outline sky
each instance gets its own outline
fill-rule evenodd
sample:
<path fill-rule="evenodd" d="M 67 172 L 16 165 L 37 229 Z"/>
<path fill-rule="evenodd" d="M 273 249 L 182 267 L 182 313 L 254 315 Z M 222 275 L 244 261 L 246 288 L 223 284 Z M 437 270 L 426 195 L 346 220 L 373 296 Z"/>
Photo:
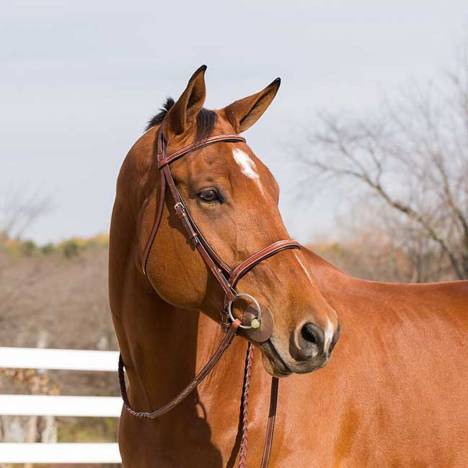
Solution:
<path fill-rule="evenodd" d="M 77 236 L 89 236 L 108 230 L 118 170 L 129 148 L 141 134 L 146 123 L 167 96 L 179 97 L 193 71 L 202 64 L 207 64 L 207 108 L 218 108 L 259 90 L 279 75 L 283 81 L 278 96 L 259 122 L 245 134 L 251 147 L 273 172 L 281 187 L 281 209 L 290 234 L 305 242 L 327 233 L 332 236 L 336 225 L 335 216 L 347 197 L 336 186 L 314 193 L 312 178 L 305 198 L 297 199 L 300 167 L 295 163 L 293 147 L 304 147 L 304 134 L 312 128 L 317 111 L 364 113 L 377 108 L 383 97 L 391 95 L 410 81 L 427 82 L 452 65 L 468 30 L 468 4 L 466 0 L 318 1 L 202 1 L 190 2 L 164 1 L 11 1 L 3 2 L 0 20 L 0 198 L 16 192 L 50 197 L 52 209 L 29 228 L 25 235 L 41 243 Z"/>

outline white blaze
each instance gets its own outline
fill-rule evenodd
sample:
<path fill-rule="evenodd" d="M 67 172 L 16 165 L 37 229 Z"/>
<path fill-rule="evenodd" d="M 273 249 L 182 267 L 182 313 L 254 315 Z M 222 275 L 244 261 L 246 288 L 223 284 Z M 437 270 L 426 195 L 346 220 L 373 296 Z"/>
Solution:
<path fill-rule="evenodd" d="M 233 152 L 233 156 L 235 161 L 240 168 L 242 173 L 249 178 L 255 181 L 263 195 L 263 189 L 260 183 L 260 179 L 256 169 L 256 165 L 254 161 L 249 157 L 249 155 L 242 150 L 234 147 Z"/>

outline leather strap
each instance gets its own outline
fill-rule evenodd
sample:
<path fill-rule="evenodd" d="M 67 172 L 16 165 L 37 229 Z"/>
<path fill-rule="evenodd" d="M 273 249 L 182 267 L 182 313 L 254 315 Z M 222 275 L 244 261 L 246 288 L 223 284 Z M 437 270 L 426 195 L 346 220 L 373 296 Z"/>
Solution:
<path fill-rule="evenodd" d="M 198 251 L 211 272 L 222 288 L 226 296 L 230 300 L 234 298 L 236 294 L 230 286 L 226 277 L 223 273 L 223 267 L 216 262 L 216 257 L 212 257 L 207 249 L 204 239 L 200 236 L 198 227 L 193 223 L 185 204 L 175 184 L 174 180 L 170 171 L 169 166 L 165 165 L 162 169 L 162 173 L 165 178 L 173 199 L 175 212 L 180 221 L 187 239 Z"/>
<path fill-rule="evenodd" d="M 242 400 L 242 429 L 241 440 L 239 452 L 239 459 L 238 468 L 244 468 L 246 465 L 248 442 L 248 405 L 250 385 L 250 381 L 254 355 L 254 349 L 252 344 L 250 341 L 247 348 L 245 366 Z"/>
<path fill-rule="evenodd" d="M 279 387 L 279 379 L 273 376 L 271 382 L 269 415 L 268 418 L 266 433 L 264 448 L 261 464 L 261 468 L 267 468 L 269 461 L 273 442 L 274 432 L 274 428 L 276 419 L 277 403 Z"/>
<path fill-rule="evenodd" d="M 194 378 L 173 400 L 159 408 L 151 411 L 137 411 L 132 408 L 129 401 L 126 388 L 123 357 L 119 354 L 119 365 L 118 369 L 120 389 L 125 409 L 132 415 L 140 418 L 155 419 L 165 414 L 170 411 L 181 402 L 197 388 L 209 374 L 219 361 L 222 356 L 231 343 L 237 331 L 240 321 L 234 321 L 213 354 L 208 361 Z"/>
<path fill-rule="evenodd" d="M 283 250 L 301 248 L 301 246 L 296 240 L 280 240 L 256 252 L 243 261 L 230 272 L 229 282 L 233 287 L 237 284 L 238 280 L 259 263 L 268 258 Z"/>
<path fill-rule="evenodd" d="M 169 164 L 180 157 L 214 143 L 221 142 L 246 142 L 245 138 L 235 134 L 223 134 L 207 138 L 195 143 L 182 148 L 169 155 L 165 155 L 158 160 L 159 169 L 165 165 Z"/>
<path fill-rule="evenodd" d="M 246 468 L 247 464 L 248 432 L 248 405 L 251 369 L 253 364 L 254 354 L 253 344 L 249 343 L 247 351 L 244 378 L 242 409 L 242 433 L 239 454 L 239 461 L 238 468 Z M 272 376 L 271 383 L 270 396 L 269 413 L 266 431 L 263 453 L 260 468 L 267 468 L 271 454 L 271 451 L 273 443 L 274 429 L 276 416 L 279 382 L 278 378 Z"/>
<path fill-rule="evenodd" d="M 165 197 L 166 189 L 166 181 L 164 177 L 160 177 L 160 190 L 159 196 L 157 202 L 157 208 L 152 228 L 143 253 L 142 270 L 145 276 L 147 276 L 147 264 L 154 241 L 161 222 L 164 206 Z"/>

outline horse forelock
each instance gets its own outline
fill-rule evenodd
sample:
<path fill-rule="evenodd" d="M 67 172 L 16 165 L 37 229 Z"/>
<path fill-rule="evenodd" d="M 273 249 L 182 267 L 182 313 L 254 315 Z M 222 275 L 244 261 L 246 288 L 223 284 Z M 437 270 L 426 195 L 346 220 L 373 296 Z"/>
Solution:
<path fill-rule="evenodd" d="M 217 119 L 217 113 L 212 110 L 202 108 L 197 115 L 196 122 L 196 139 L 200 140 L 209 136 L 213 130 Z M 159 110 L 160 111 L 150 119 L 145 129 L 146 131 L 153 127 L 162 123 L 167 114 L 176 102 L 170 97 L 168 97 Z"/>

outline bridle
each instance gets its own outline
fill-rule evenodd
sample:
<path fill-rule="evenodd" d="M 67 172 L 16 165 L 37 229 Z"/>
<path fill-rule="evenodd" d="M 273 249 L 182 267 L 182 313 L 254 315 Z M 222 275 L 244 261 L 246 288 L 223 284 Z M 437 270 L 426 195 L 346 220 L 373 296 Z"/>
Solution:
<path fill-rule="evenodd" d="M 271 337 L 273 325 L 271 315 L 267 310 L 263 310 L 257 300 L 249 294 L 241 293 L 236 290 L 237 283 L 244 275 L 261 262 L 283 250 L 301 248 L 300 244 L 293 240 L 279 240 L 256 252 L 233 268 L 229 267 L 209 244 L 190 214 L 186 204 L 176 185 L 170 167 L 171 162 L 209 145 L 221 142 L 246 142 L 244 138 L 235 134 L 223 134 L 209 137 L 182 148 L 167 155 L 167 140 L 164 133 L 164 120 L 157 133 L 156 148 L 156 162 L 160 177 L 160 187 L 155 219 L 142 256 L 142 271 L 147 276 L 147 266 L 152 247 L 161 222 L 167 193 L 170 193 L 173 203 L 173 207 L 187 240 L 198 252 L 224 292 L 224 306 L 221 312 L 221 325 L 225 334 L 212 356 L 192 380 L 173 400 L 159 408 L 149 412 L 131 409 L 126 389 L 123 358 L 119 356 L 119 380 L 121 393 L 126 411 L 136 417 L 154 419 L 168 412 L 187 397 L 210 373 L 231 343 L 239 330 L 250 339 L 246 356 L 242 402 L 242 432 L 239 456 L 239 468 L 245 467 L 247 451 L 247 423 L 248 393 L 253 357 L 253 348 L 252 341 L 259 343 L 265 342 Z M 270 397 L 270 404 L 265 443 L 261 466 L 267 467 L 271 451 L 278 393 L 278 378 L 272 377 Z M 234 316 L 233 305 L 238 301 L 248 302 L 249 306 L 240 318 Z"/>

